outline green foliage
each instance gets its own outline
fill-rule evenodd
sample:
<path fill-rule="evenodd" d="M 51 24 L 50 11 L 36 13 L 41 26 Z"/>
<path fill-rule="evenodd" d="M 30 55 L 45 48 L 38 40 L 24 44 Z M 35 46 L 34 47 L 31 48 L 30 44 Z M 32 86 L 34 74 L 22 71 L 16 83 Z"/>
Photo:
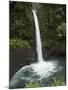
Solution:
<path fill-rule="evenodd" d="M 42 47 L 48 48 L 49 47 L 58 47 L 60 49 L 61 46 L 63 50 L 63 47 L 64 49 L 66 38 L 65 39 L 66 35 L 66 7 L 65 5 L 53 4 L 44 4 L 36 3 L 20 2 L 14 2 L 10 1 L 10 47 L 18 47 L 18 46 L 23 47 L 28 47 L 26 48 L 30 47 L 28 46 L 33 47 L 34 44 L 35 46 L 34 42 L 35 44 L 35 27 L 34 20 L 32 12 L 32 10 L 34 7 L 37 11 L 37 13 L 39 24 L 41 35 L 42 43 Z M 30 45 L 22 44 L 20 45 L 21 42 L 18 40 L 22 39 L 23 43 L 25 40 L 27 44 L 28 44 Z M 15 42 L 17 41 L 12 41 L 13 39 L 17 39 L 19 43 Z M 14 46 L 13 45 L 14 42 Z"/>
<path fill-rule="evenodd" d="M 58 79 L 54 78 L 53 81 L 50 86 L 64 86 L 65 84 L 64 85 L 64 80 L 62 76 L 60 79 Z"/>
<path fill-rule="evenodd" d="M 30 48 L 30 44 L 26 41 L 22 41 L 21 39 L 13 39 L 11 40 L 10 41 L 10 47 L 15 48 L 20 47 L 18 48 L 22 47 L 20 48 L 24 47 L 27 48 L 25 47 Z"/>
<path fill-rule="evenodd" d="M 41 87 L 41 83 L 39 82 L 29 82 L 28 84 L 27 82 L 25 88 L 32 88 Z"/>
<path fill-rule="evenodd" d="M 47 86 L 64 86 L 65 85 L 64 81 L 64 77 L 60 76 L 62 77 L 58 78 L 53 77 L 51 83 Z M 46 86 L 46 81 L 44 86 L 44 84 L 41 80 L 40 82 L 29 82 L 25 84 L 25 88 L 34 88 L 39 87 Z"/>
<path fill-rule="evenodd" d="M 58 26 L 56 30 L 57 30 L 57 36 L 60 37 L 65 36 L 66 32 L 66 27 L 65 23 L 62 23 L 62 24 Z"/>

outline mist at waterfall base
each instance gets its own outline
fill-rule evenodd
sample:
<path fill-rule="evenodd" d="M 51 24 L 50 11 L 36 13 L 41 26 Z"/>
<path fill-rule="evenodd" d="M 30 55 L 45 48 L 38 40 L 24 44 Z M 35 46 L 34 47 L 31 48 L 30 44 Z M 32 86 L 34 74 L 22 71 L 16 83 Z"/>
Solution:
<path fill-rule="evenodd" d="M 65 77 L 65 66 L 64 62 L 61 62 L 66 60 L 63 60 L 62 61 L 59 59 L 64 59 L 62 58 L 58 59 L 60 58 L 56 58 L 46 61 L 47 60 L 44 61 L 42 53 L 42 47 L 40 33 L 38 19 L 36 13 L 36 11 L 34 10 L 32 10 L 34 18 L 36 35 L 36 43 L 37 49 L 36 47 L 38 59 L 36 63 L 33 63 L 29 65 L 27 65 L 23 67 L 17 72 L 16 73 L 12 78 L 9 85 L 10 88 L 24 88 L 26 83 L 31 82 L 43 81 L 42 82 L 42 87 L 49 86 L 50 82 L 51 84 L 52 82 L 51 78 L 54 77 L 61 75 L 64 77 Z"/>

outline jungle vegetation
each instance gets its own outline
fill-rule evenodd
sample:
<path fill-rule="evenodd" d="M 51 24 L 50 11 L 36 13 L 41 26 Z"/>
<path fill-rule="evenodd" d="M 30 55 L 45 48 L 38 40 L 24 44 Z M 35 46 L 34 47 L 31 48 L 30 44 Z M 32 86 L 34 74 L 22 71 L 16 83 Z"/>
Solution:
<path fill-rule="evenodd" d="M 31 48 L 35 46 L 35 29 L 34 20 L 32 12 L 32 9 L 36 9 L 39 23 L 40 30 L 41 34 L 42 44 L 43 48 L 47 48 L 58 47 L 58 49 L 65 49 L 66 43 L 66 5 L 54 4 L 35 3 L 21 2 L 17 2 L 13 1 L 12 3 L 10 0 L 9 4 L 10 2 L 10 25 L 9 23 L 10 27 L 10 47 L 13 48 L 21 47 L 22 48 L 26 47 L 27 48 Z"/>

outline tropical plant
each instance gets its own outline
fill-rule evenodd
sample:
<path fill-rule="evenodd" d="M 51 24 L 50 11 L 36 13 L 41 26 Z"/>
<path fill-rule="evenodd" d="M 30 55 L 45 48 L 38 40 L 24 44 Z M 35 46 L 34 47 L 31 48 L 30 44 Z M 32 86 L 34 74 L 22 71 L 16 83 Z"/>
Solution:
<path fill-rule="evenodd" d="M 32 88 L 41 87 L 41 82 L 28 82 L 30 83 L 26 83 L 25 87 L 28 88 Z"/>
<path fill-rule="evenodd" d="M 65 84 L 63 78 L 63 77 L 59 79 L 54 78 L 53 81 L 50 86 L 64 86 Z"/>

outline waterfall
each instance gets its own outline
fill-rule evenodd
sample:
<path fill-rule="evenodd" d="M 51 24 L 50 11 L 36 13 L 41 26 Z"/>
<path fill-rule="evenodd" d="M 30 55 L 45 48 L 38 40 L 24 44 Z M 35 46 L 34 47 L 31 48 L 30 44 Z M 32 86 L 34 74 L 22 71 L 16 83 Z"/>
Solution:
<path fill-rule="evenodd" d="M 61 67 L 59 63 L 61 62 L 59 62 L 60 60 L 59 61 L 57 57 L 57 60 L 50 60 L 45 62 L 43 59 L 42 52 L 42 47 L 40 33 L 39 25 L 38 20 L 36 13 L 36 11 L 34 10 L 32 10 L 34 18 L 36 35 L 36 42 L 37 50 L 38 62 L 37 63 L 33 63 L 29 65 L 23 66 L 20 70 L 16 72 L 14 76 L 12 78 L 9 84 L 9 88 L 11 89 L 15 89 L 25 87 L 26 84 L 30 82 L 34 82 L 33 83 L 40 81 L 42 82 L 42 87 L 43 85 L 47 86 L 51 83 L 48 83 L 47 82 L 48 77 L 50 81 L 51 80 L 52 81 L 51 75 L 53 78 L 53 76 L 57 77 L 55 76 L 58 72 L 62 73 L 63 71 L 64 70 L 66 69 L 64 68 L 63 68 L 62 64 Z M 46 82 L 47 84 L 45 85 Z"/>
<path fill-rule="evenodd" d="M 36 13 L 36 11 L 34 10 L 32 10 L 34 18 L 35 25 L 36 33 L 36 43 L 37 51 L 38 61 L 41 62 L 43 61 L 42 50 L 42 46 L 41 41 L 40 32 L 38 20 Z"/>

